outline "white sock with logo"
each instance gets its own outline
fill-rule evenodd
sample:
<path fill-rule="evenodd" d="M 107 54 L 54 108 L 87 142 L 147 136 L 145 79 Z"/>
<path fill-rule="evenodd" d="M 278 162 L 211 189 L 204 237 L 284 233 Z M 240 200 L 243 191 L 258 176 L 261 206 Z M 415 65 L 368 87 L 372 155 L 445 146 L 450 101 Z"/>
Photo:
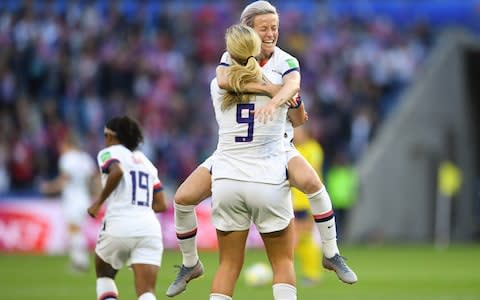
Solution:
<path fill-rule="evenodd" d="M 330 258 L 339 252 L 337 244 L 337 237 L 335 219 L 331 201 L 325 186 L 324 186 L 318 191 L 311 194 L 307 194 L 310 203 L 312 214 L 321 238 L 322 244 L 322 251 L 327 258 Z"/>

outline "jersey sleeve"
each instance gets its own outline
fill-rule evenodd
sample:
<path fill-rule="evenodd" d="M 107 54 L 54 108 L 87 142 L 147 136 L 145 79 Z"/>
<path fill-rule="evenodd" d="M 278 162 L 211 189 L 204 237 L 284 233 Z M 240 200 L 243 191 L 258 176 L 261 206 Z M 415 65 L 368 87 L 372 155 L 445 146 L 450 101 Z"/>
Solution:
<path fill-rule="evenodd" d="M 158 176 L 158 170 L 154 165 L 146 156 L 143 152 L 137 152 L 142 156 L 143 156 L 142 160 L 145 161 L 149 172 L 153 178 L 153 193 L 161 192 L 164 188 L 162 183 Z"/>
<path fill-rule="evenodd" d="M 300 72 L 300 68 L 299 61 L 294 57 L 290 55 L 286 54 L 281 58 L 281 60 L 279 66 L 283 77 L 293 71 L 297 71 Z"/>
<path fill-rule="evenodd" d="M 155 193 L 163 191 L 163 184 L 158 177 L 157 173 L 155 173 L 154 178 L 153 192 Z"/>
<path fill-rule="evenodd" d="M 155 193 L 163 191 L 163 184 L 159 178 L 158 175 L 158 171 L 156 167 L 150 162 L 151 167 L 149 168 L 151 169 L 150 172 L 152 173 L 153 179 L 153 193 Z"/>
<path fill-rule="evenodd" d="M 231 58 L 228 52 L 224 52 L 222 56 L 220 61 L 219 66 L 225 66 L 227 67 L 231 65 Z"/>
<path fill-rule="evenodd" d="M 110 166 L 114 163 L 120 163 L 120 161 L 117 154 L 116 156 L 114 151 L 110 148 L 107 148 L 100 151 L 97 156 L 97 162 L 100 169 L 102 173 L 107 174 L 109 174 L 109 170 Z"/>

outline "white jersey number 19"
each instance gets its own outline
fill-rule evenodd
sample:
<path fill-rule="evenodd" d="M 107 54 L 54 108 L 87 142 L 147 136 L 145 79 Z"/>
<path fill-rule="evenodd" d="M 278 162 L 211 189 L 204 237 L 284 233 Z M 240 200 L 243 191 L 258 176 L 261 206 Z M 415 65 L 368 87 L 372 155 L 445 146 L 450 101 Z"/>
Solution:
<path fill-rule="evenodd" d="M 149 183 L 148 181 L 149 177 L 147 173 L 140 171 L 130 171 L 132 186 L 132 205 L 145 206 L 150 207 L 149 199 L 150 199 Z M 138 186 L 138 191 L 136 190 Z M 140 199 L 144 199 L 143 201 Z"/>

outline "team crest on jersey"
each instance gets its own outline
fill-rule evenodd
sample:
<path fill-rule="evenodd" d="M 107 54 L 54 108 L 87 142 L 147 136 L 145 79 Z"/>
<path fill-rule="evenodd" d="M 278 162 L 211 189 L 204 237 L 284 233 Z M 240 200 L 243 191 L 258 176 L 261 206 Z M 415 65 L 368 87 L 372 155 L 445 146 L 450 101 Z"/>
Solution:
<path fill-rule="evenodd" d="M 111 153 L 107 151 L 108 152 L 104 152 L 101 156 L 101 158 L 100 156 L 102 162 L 104 162 L 111 158 Z"/>
<path fill-rule="evenodd" d="M 288 59 L 286 61 L 289 67 L 292 68 L 297 68 L 298 66 L 298 64 L 296 60 L 292 58 Z"/>

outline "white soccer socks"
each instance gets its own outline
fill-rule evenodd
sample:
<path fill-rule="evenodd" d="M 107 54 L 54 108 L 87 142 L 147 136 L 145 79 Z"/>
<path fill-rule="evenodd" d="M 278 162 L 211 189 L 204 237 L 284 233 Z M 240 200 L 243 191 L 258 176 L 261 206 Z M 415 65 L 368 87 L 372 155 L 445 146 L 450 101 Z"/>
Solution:
<path fill-rule="evenodd" d="M 143 294 L 137 299 L 140 300 L 156 300 L 156 298 L 154 294 L 149 292 Z"/>
<path fill-rule="evenodd" d="M 274 300 L 296 300 L 297 298 L 297 291 L 295 286 L 289 284 L 283 283 L 280 283 L 272 285 Z"/>
<path fill-rule="evenodd" d="M 331 200 L 324 185 L 319 191 L 308 195 L 307 196 L 309 200 L 314 220 L 319 231 L 322 243 L 322 250 L 325 256 L 329 258 L 340 252 L 337 245 L 337 237 L 334 213 L 332 206 Z"/>
<path fill-rule="evenodd" d="M 197 222 L 194 205 L 181 205 L 174 203 L 175 215 L 175 226 L 178 244 L 182 253 L 182 262 L 185 267 L 191 267 L 195 266 L 199 259 L 196 242 L 197 226 Z"/>
<path fill-rule="evenodd" d="M 232 300 L 232 297 L 225 295 L 216 293 L 212 293 L 211 295 L 210 293 L 210 297 L 209 300 Z"/>
<path fill-rule="evenodd" d="M 102 277 L 97 279 L 96 284 L 97 300 L 114 300 L 118 299 L 118 292 L 117 288 L 113 279 L 106 277 Z"/>

